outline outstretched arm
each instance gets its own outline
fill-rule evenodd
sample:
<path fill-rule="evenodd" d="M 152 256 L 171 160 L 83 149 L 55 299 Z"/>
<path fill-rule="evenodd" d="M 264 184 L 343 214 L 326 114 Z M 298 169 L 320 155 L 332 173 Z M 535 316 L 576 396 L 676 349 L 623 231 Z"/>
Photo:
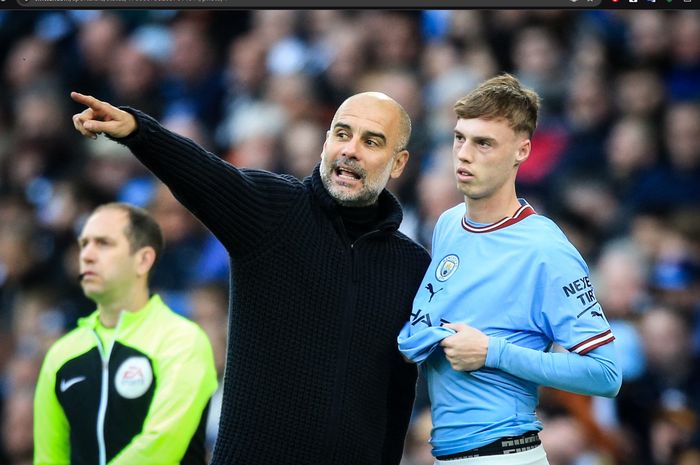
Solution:
<path fill-rule="evenodd" d="M 444 339 L 441 343 L 447 358 L 455 370 L 470 371 L 484 367 L 499 369 L 510 374 L 538 384 L 581 394 L 615 397 L 621 384 L 621 373 L 615 363 L 614 343 L 608 343 L 582 355 L 570 352 L 558 353 L 549 353 L 515 345 L 501 338 L 487 336 L 477 329 L 464 324 L 445 325 L 458 332 Z"/>
<path fill-rule="evenodd" d="M 128 147 L 136 157 L 171 190 L 175 197 L 207 227 L 214 233 L 232 255 L 252 254 L 265 247 L 264 242 L 294 210 L 291 206 L 303 193 L 302 184 L 289 176 L 278 175 L 260 170 L 238 169 L 190 140 L 166 129 L 154 119 L 134 109 L 115 107 L 108 103 L 73 91 L 70 98 L 88 107 L 80 113 L 73 116 L 74 126 L 83 136 L 93 138 L 101 133 Z"/>
<path fill-rule="evenodd" d="M 88 107 L 80 113 L 73 115 L 73 123 L 76 130 L 86 137 L 95 139 L 99 133 L 103 133 L 114 138 L 123 138 L 128 136 L 136 130 L 137 126 L 135 118 L 129 113 L 113 106 L 107 102 L 101 101 L 91 96 L 84 95 L 77 92 L 71 92 L 71 98 L 78 103 Z"/>

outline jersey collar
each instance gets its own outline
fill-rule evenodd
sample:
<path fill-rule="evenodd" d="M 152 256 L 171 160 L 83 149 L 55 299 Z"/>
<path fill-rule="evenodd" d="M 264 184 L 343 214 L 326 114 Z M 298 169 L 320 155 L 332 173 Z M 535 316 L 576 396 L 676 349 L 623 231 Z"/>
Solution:
<path fill-rule="evenodd" d="M 521 204 L 521 206 L 512 217 L 506 217 L 494 223 L 485 225 L 476 225 L 468 221 L 466 213 L 463 215 L 461 224 L 466 231 L 474 233 L 485 233 L 494 231 L 505 228 L 518 222 L 533 214 L 536 214 L 535 210 L 523 199 L 518 199 Z"/>

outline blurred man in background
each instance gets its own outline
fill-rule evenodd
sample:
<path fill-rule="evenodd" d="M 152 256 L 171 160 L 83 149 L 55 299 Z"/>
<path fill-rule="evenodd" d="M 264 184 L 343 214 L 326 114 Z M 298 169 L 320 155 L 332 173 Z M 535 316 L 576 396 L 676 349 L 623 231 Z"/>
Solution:
<path fill-rule="evenodd" d="M 173 313 L 157 295 L 150 296 L 148 278 L 163 248 L 162 234 L 158 225 L 145 210 L 127 204 L 111 203 L 98 207 L 88 219 L 79 237 L 81 285 L 86 296 L 97 304 L 95 312 L 79 321 L 78 327 L 56 342 L 48 352 L 39 376 L 35 397 L 34 442 L 34 463 L 38 465 L 67 464 L 104 465 L 205 464 L 204 433 L 208 403 L 217 386 L 212 348 L 204 332 L 193 323 Z"/>

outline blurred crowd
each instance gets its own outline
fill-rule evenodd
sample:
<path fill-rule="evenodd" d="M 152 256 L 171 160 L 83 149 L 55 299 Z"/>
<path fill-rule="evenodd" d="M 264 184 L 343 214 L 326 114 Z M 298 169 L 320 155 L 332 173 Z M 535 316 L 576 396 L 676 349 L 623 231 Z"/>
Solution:
<path fill-rule="evenodd" d="M 32 396 L 38 369 L 48 346 L 93 309 L 78 285 L 76 236 L 88 212 L 102 202 L 120 200 L 147 207 L 162 226 L 167 246 L 151 285 L 174 309 L 200 323 L 212 339 L 219 373 L 223 372 L 229 263 L 223 247 L 123 147 L 102 137 L 84 141 L 72 128 L 71 115 L 81 110 L 69 98 L 70 89 L 146 111 L 174 131 L 187 136 L 236 165 L 307 176 L 319 160 L 323 140 L 335 108 L 350 94 L 367 90 L 383 91 L 398 100 L 411 115 L 414 129 L 407 172 L 390 186 L 405 207 L 402 230 L 429 248 L 432 230 L 440 212 L 462 201 L 454 183 L 450 157 L 454 123 L 453 103 L 484 79 L 506 70 L 543 96 L 543 106 L 530 160 L 519 169 L 518 190 L 540 212 L 555 220 L 589 263 L 598 298 L 613 328 L 625 380 L 617 399 L 589 398 L 543 388 L 539 415 L 545 428 L 541 435 L 551 465 L 700 465 L 700 11 L 355 11 L 333 10 L 303 11 L 0 11 L 0 464 L 25 465 L 32 461 Z M 420 386 L 404 458 L 405 465 L 432 465 L 429 444 L 430 420 L 425 390 Z M 211 445 L 216 434 L 218 394 L 214 399 L 208 434 Z"/>

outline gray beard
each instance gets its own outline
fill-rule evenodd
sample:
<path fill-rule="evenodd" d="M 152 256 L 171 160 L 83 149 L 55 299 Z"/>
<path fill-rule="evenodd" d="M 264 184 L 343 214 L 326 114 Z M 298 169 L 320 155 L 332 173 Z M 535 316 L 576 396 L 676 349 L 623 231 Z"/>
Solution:
<path fill-rule="evenodd" d="M 331 176 L 336 167 L 336 165 L 341 164 L 337 162 L 329 167 L 323 160 L 320 167 L 320 175 L 324 186 L 329 193 L 341 206 L 350 207 L 362 207 L 371 205 L 375 203 L 385 186 L 392 168 L 391 162 L 388 164 L 386 170 L 379 178 L 380 180 L 386 178 L 386 181 L 381 186 L 373 186 L 367 182 L 367 175 L 363 173 L 364 175 L 362 179 L 363 185 L 362 189 L 358 193 L 352 194 L 338 190 L 331 180 Z"/>

